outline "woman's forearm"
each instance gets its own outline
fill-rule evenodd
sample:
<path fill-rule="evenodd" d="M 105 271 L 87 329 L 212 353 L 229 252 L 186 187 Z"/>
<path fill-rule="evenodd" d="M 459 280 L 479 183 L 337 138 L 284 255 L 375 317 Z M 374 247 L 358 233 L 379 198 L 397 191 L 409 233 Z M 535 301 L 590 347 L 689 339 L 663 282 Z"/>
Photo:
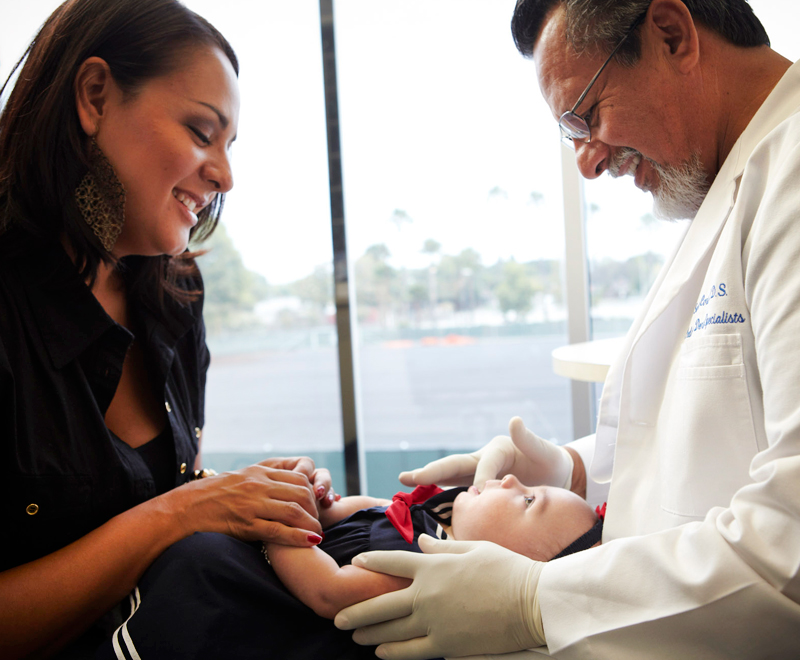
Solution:
<path fill-rule="evenodd" d="M 176 511 L 170 498 L 158 497 L 117 516 L 79 540 L 45 557 L 0 573 L 0 657 L 7 659 L 31 656 L 48 657 L 85 631 L 92 623 L 131 591 L 144 571 L 167 547 L 188 535 L 183 526 L 176 523 Z"/>

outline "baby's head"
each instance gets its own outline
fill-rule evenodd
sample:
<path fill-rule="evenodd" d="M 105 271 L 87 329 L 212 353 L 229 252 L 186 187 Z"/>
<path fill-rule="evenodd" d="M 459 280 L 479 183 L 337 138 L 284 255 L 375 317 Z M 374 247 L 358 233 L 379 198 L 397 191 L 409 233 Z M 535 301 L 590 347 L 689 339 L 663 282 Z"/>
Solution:
<path fill-rule="evenodd" d="M 474 486 L 458 495 L 453 504 L 451 524 L 454 538 L 458 540 L 487 540 L 539 561 L 547 561 L 553 558 L 593 527 L 597 521 L 597 515 L 583 498 L 568 490 L 555 487 L 525 487 L 514 475 L 508 475 L 501 480 L 488 480 L 480 493 Z"/>

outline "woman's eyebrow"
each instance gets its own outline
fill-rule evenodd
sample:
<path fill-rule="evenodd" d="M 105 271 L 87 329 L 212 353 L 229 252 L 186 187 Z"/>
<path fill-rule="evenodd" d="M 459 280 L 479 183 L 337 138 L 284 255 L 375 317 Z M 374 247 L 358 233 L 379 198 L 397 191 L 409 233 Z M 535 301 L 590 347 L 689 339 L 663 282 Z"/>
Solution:
<path fill-rule="evenodd" d="M 217 108 L 213 105 L 202 101 L 194 101 L 197 103 L 206 107 L 210 109 L 216 113 L 223 128 L 227 128 L 230 122 L 226 115 L 225 115 Z"/>

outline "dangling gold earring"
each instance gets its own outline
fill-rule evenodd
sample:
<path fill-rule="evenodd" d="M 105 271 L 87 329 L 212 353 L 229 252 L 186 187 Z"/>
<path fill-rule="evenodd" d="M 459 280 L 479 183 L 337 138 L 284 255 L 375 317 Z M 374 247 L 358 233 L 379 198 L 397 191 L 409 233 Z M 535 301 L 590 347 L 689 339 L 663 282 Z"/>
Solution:
<path fill-rule="evenodd" d="M 93 136 L 91 140 L 89 154 L 90 168 L 76 189 L 75 198 L 79 209 L 84 219 L 97 237 L 107 252 L 111 252 L 122 230 L 125 219 L 125 204 L 126 192 L 113 167 L 101 150 Z"/>

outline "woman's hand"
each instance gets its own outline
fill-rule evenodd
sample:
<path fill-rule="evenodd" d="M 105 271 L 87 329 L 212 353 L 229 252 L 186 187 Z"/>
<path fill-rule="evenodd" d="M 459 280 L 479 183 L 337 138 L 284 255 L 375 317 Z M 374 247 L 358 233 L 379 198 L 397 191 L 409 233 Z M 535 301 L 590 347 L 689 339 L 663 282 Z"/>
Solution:
<path fill-rule="evenodd" d="M 243 469 L 197 480 L 173 490 L 161 496 L 174 508 L 188 535 L 197 531 L 221 532 L 246 541 L 262 540 L 289 545 L 309 547 L 320 542 L 322 529 L 318 520 L 316 499 L 313 488 L 322 488 L 325 497 L 330 488 L 330 474 L 325 470 L 315 470 L 313 460 L 306 458 L 268 459 Z"/>
<path fill-rule="evenodd" d="M 332 488 L 332 479 L 329 471 L 324 468 L 316 468 L 313 460 L 307 457 L 293 457 L 291 458 L 274 458 L 265 460 L 259 464 L 275 468 L 295 471 L 305 475 L 311 484 L 313 492 L 316 498 L 318 508 L 328 509 L 334 502 L 339 500 L 341 496 L 335 493 Z"/>

